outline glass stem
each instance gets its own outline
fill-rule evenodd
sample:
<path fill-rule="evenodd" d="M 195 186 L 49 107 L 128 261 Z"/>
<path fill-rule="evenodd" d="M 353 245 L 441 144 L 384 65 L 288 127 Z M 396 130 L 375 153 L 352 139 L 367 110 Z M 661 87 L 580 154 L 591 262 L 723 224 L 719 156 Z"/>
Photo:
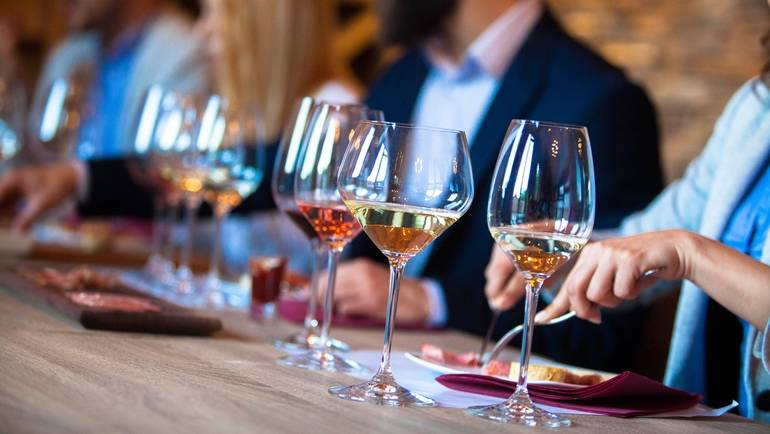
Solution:
<path fill-rule="evenodd" d="M 180 260 L 180 269 L 182 273 L 192 275 L 190 264 L 193 244 L 194 228 L 197 216 L 197 210 L 200 203 L 200 199 L 194 195 L 188 195 L 185 200 L 186 210 L 186 238 L 182 253 Z"/>
<path fill-rule="evenodd" d="M 161 255 L 161 244 L 163 236 L 163 230 L 165 206 L 164 200 L 160 197 L 155 197 L 153 201 L 154 208 L 153 219 L 151 252 L 150 261 L 154 260 Z"/>
<path fill-rule="evenodd" d="M 391 370 L 391 355 L 392 339 L 394 328 L 397 309 L 397 304 L 401 278 L 406 264 L 402 261 L 390 259 L 390 278 L 389 291 L 386 312 L 386 317 L 383 349 L 381 363 L 377 375 L 384 375 L 388 376 L 392 375 Z"/>
<path fill-rule="evenodd" d="M 208 281 L 218 281 L 220 278 L 220 263 L 222 243 L 221 236 L 224 219 L 228 211 L 226 207 L 215 206 L 214 210 L 215 224 L 213 238 L 213 248 L 208 276 Z"/>
<path fill-rule="evenodd" d="M 526 292 L 524 318 L 524 324 L 520 356 L 520 366 L 518 382 L 514 396 L 524 394 L 528 394 L 527 383 L 528 367 L 531 349 L 531 344 L 534 326 L 534 318 L 537 308 L 538 294 L 543 283 L 541 279 L 527 279 L 526 284 Z"/>
<path fill-rule="evenodd" d="M 313 254 L 310 287 L 310 291 L 308 303 L 308 307 L 304 321 L 304 331 L 306 335 L 315 334 L 318 324 L 316 316 L 318 292 L 319 288 L 320 272 L 322 268 L 325 257 L 326 259 L 324 245 L 318 238 L 312 238 L 311 243 Z"/>
<path fill-rule="evenodd" d="M 320 350 L 324 352 L 328 351 L 329 337 L 329 331 L 332 319 L 333 300 L 336 277 L 337 264 L 341 255 L 342 249 L 328 249 L 328 281 L 324 300 L 323 321 L 319 346 Z"/>
<path fill-rule="evenodd" d="M 175 259 L 174 256 L 174 228 L 179 211 L 179 200 L 167 202 L 166 212 L 164 226 L 164 238 L 163 242 L 165 243 L 162 253 L 165 259 L 169 261 L 169 263 L 173 264 Z"/>

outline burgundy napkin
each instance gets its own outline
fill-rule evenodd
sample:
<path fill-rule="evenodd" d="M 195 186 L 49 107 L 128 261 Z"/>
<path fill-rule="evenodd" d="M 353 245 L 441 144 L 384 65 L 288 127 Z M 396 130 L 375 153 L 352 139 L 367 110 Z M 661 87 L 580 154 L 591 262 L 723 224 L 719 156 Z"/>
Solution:
<path fill-rule="evenodd" d="M 302 324 L 307 310 L 307 300 L 283 299 L 278 302 L 278 314 L 283 319 L 293 323 Z M 384 321 L 363 317 L 359 317 L 343 316 L 335 314 L 332 319 L 332 325 L 343 327 L 384 328 Z M 438 328 L 427 325 L 423 323 L 407 322 L 400 322 L 396 321 L 396 327 L 405 330 L 438 330 Z M 316 318 L 322 319 L 323 310 L 319 308 L 316 313 Z"/>
<path fill-rule="evenodd" d="M 575 387 L 552 384 L 529 384 L 528 389 L 533 401 L 546 405 L 624 418 L 642 416 L 687 409 L 699 403 L 702 397 L 699 395 L 668 387 L 656 381 L 630 371 L 626 371 L 610 379 L 596 385 Z M 489 376 L 473 374 L 447 374 L 435 378 L 439 383 L 451 389 L 472 393 L 504 398 L 508 398 L 515 390 L 517 382 Z"/>

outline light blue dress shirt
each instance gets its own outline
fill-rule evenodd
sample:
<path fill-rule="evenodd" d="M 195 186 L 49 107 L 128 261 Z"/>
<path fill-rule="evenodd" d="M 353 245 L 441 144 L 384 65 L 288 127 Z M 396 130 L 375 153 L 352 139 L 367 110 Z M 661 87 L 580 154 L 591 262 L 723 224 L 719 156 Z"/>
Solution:
<path fill-rule="evenodd" d="M 463 58 L 458 62 L 449 56 L 440 39 L 429 40 L 424 47 L 426 55 L 432 66 L 418 95 L 412 119 L 413 124 L 465 131 L 468 142 L 471 145 L 491 103 L 494 99 L 504 74 L 519 49 L 542 14 L 543 7 L 540 0 L 521 0 L 504 12 L 470 45 Z M 424 283 L 428 293 L 430 312 L 428 322 L 435 325 L 446 324 L 447 311 L 443 292 L 438 283 L 427 279 Z M 431 254 L 432 246 L 426 248 L 407 264 L 405 272 L 407 276 L 415 278 L 421 275 Z"/>

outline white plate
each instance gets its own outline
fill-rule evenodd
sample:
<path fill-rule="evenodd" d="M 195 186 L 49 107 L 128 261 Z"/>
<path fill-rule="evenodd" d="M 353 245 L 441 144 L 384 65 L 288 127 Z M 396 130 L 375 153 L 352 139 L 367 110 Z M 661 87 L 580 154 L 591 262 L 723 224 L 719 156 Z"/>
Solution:
<path fill-rule="evenodd" d="M 481 367 L 459 367 L 431 361 L 424 359 L 419 355 L 408 352 L 407 351 L 404 356 L 409 360 L 417 364 L 436 372 L 443 374 L 482 374 Z"/>
<path fill-rule="evenodd" d="M 405 352 L 405 357 L 412 362 L 417 364 L 430 370 L 442 374 L 475 374 L 484 375 L 480 367 L 459 367 L 431 361 L 424 359 L 420 355 L 408 352 Z M 579 388 L 584 386 L 558 382 L 548 381 L 529 381 L 528 384 L 553 385 L 559 385 Z M 506 376 L 490 376 L 493 377 L 514 381 Z"/>

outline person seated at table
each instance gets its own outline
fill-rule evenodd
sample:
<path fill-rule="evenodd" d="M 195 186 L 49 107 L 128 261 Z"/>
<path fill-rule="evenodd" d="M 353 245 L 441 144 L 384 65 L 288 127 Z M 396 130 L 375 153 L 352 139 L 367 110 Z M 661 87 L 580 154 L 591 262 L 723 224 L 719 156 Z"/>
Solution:
<path fill-rule="evenodd" d="M 484 270 L 493 241 L 486 228 L 486 199 L 497 154 L 511 118 L 523 118 L 586 125 L 589 130 L 595 163 L 597 185 L 597 228 L 614 227 L 625 216 L 644 207 L 662 188 L 655 112 L 645 92 L 614 67 L 566 34 L 544 2 L 537 0 L 477 0 L 427 1 L 383 0 L 379 2 L 383 42 L 407 46 L 405 54 L 390 67 L 370 89 L 367 105 L 384 110 L 386 120 L 465 130 L 469 141 L 477 196 L 470 210 L 425 252 L 411 260 L 401 284 L 398 317 L 401 321 L 424 322 L 484 334 L 492 316 L 484 294 Z M 344 314 L 384 318 L 389 276 L 382 253 L 364 236 L 353 241 L 351 256 L 358 258 L 339 266 L 334 306 Z M 634 349 L 643 324 L 643 311 L 635 318 L 592 328 L 577 323 L 567 325 L 574 335 L 551 336 L 564 344 L 577 340 L 589 348 L 578 363 L 603 370 L 622 366 Z M 519 308 L 500 324 L 520 323 L 523 314 Z M 552 350 L 545 354 L 562 360 L 570 355 L 566 350 Z"/>
<path fill-rule="evenodd" d="M 226 98 L 236 100 L 239 105 L 259 107 L 266 115 L 264 125 L 268 142 L 276 142 L 286 116 L 297 98 L 307 94 L 342 102 L 351 102 L 359 99 L 358 85 L 327 55 L 331 42 L 327 20 L 332 11 L 329 1 L 286 0 L 278 2 L 244 2 L 240 0 L 210 0 L 204 4 L 204 16 L 198 29 L 203 36 L 207 67 L 215 72 L 216 87 Z M 83 216 L 111 216 L 150 217 L 153 208 L 151 191 L 137 183 L 130 174 L 125 158 L 107 158 L 79 163 L 68 162 L 29 166 L 9 171 L 0 178 L 0 206 L 14 210 L 13 227 L 25 231 L 46 212 L 73 197 L 78 199 L 78 213 Z M 274 209 L 270 189 L 263 186 L 236 209 L 237 214 L 263 209 Z M 265 179 L 270 179 L 271 161 L 275 154 L 275 147 L 271 147 Z M 121 140 L 130 140 L 133 136 L 132 131 L 122 130 Z M 205 93 L 208 87 L 193 87 L 190 92 Z"/>
<path fill-rule="evenodd" d="M 644 210 L 625 219 L 619 231 L 627 237 L 594 242 L 584 248 L 552 304 L 537 316 L 535 321 L 545 321 L 571 309 L 580 317 L 595 323 L 603 322 L 602 307 L 614 307 L 625 301 L 645 296 L 659 280 L 684 279 L 677 310 L 665 377 L 668 385 L 704 395 L 710 406 L 723 406 L 737 399 L 741 415 L 770 422 L 770 255 L 770 37 L 765 37 L 768 63 L 762 76 L 751 80 L 738 91 L 727 105 L 703 151 L 689 166 L 684 176 L 670 185 Z M 506 309 L 523 295 L 523 281 L 515 273 L 510 260 L 497 251 L 489 265 L 490 282 L 486 290 L 491 304 Z M 653 276 L 642 277 L 648 270 L 659 270 Z M 546 344 L 537 334 L 534 343 Z"/>
<path fill-rule="evenodd" d="M 170 1 L 158 0 L 68 0 L 65 4 L 69 34 L 49 55 L 37 84 L 33 104 L 36 113 L 42 113 L 53 81 L 87 76 L 89 114 L 80 130 L 81 136 L 86 136 L 74 151 L 80 158 L 106 158 L 120 156 L 128 151 L 132 121 L 140 108 L 144 92 L 151 84 L 161 84 L 183 91 L 210 89 L 210 78 L 200 41 L 193 33 L 193 20 Z"/>

